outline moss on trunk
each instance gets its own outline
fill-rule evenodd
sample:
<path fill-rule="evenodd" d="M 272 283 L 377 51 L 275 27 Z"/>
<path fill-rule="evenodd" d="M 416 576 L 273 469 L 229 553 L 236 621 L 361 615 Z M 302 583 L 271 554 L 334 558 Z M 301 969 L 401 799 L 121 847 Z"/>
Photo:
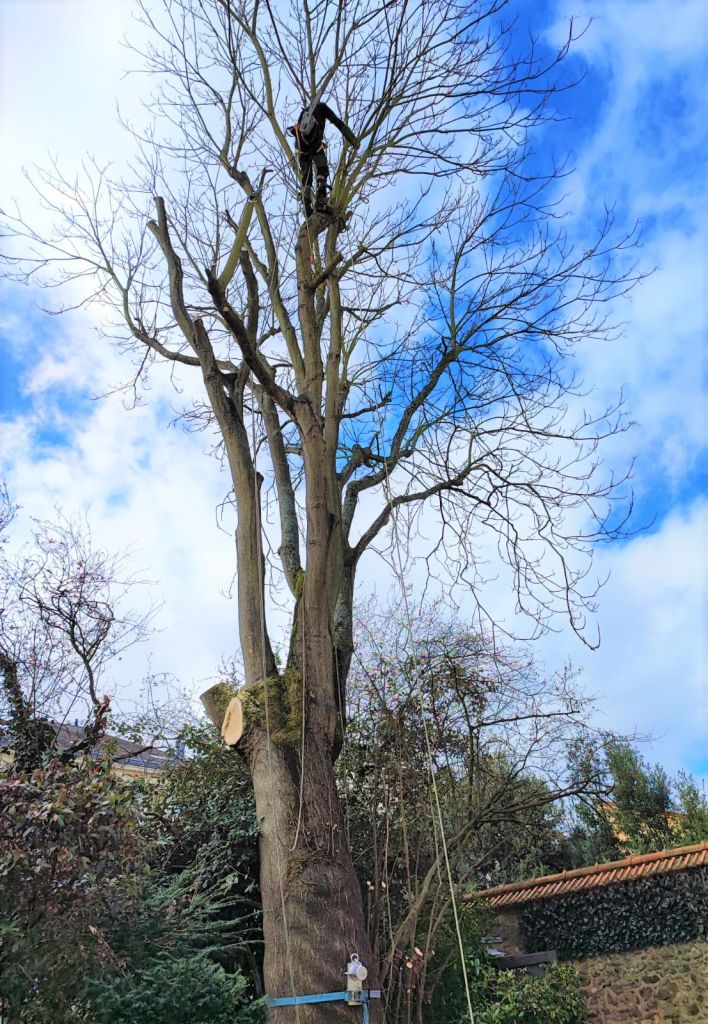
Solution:
<path fill-rule="evenodd" d="M 259 680 L 244 687 L 239 694 L 242 703 L 244 719 L 251 725 L 269 732 L 273 744 L 284 746 L 297 746 L 301 740 L 303 724 L 303 674 L 298 668 L 292 667 L 279 676 L 270 676 L 265 680 Z"/>

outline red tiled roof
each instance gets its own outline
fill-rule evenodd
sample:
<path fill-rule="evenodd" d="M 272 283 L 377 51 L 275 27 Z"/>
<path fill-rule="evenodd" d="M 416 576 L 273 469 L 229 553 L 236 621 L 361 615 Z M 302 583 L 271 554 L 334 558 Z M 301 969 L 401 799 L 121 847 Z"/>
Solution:
<path fill-rule="evenodd" d="M 528 903 L 580 891 L 585 891 L 639 878 L 676 872 L 708 865 L 708 841 L 694 845 L 629 857 L 623 860 L 586 867 L 524 881 L 506 884 L 464 896 L 466 900 L 482 897 L 488 898 L 495 908 Z"/>

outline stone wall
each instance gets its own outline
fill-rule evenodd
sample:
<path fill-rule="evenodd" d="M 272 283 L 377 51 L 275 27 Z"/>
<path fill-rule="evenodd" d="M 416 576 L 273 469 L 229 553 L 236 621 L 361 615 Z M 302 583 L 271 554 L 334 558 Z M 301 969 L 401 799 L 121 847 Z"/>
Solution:
<path fill-rule="evenodd" d="M 708 943 L 697 941 L 688 943 L 587 958 L 573 963 L 582 978 L 589 1024 L 708 1024 Z"/>

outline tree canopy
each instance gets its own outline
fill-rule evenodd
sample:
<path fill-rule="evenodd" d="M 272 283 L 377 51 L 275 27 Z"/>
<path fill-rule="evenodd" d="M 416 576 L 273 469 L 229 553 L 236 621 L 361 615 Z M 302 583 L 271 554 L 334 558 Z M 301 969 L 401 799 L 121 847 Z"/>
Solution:
<path fill-rule="evenodd" d="M 136 390 L 156 362 L 200 373 L 206 393 L 185 415 L 200 422 L 218 422 L 243 518 L 255 460 L 281 524 L 278 567 L 295 597 L 303 563 L 306 433 L 323 437 L 335 475 L 327 485 L 341 534 L 334 577 L 350 577 L 364 551 L 379 542 L 395 508 L 407 513 L 407 529 L 432 500 L 436 529 L 428 549 L 431 569 L 464 582 L 482 607 L 484 570 L 475 555 L 480 535 L 497 537 L 499 557 L 510 566 L 519 606 L 540 624 L 561 610 L 584 635 L 596 588 L 587 574 L 593 540 L 608 540 L 624 522 L 609 513 L 616 482 L 599 473 L 595 456 L 600 439 L 622 426 L 617 408 L 584 414 L 569 356 L 576 342 L 611 336 L 611 301 L 633 282 L 623 251 L 631 242 L 608 215 L 592 247 L 579 249 L 560 213 L 563 168 L 533 152 L 531 139 L 554 118 L 554 95 L 573 84 L 565 64 L 573 36 L 556 52 L 534 40 L 522 47 L 505 0 L 461 6 L 448 0 L 393 3 L 248 4 L 172 0 L 143 6 L 144 44 L 135 44 L 156 87 L 148 103 L 152 126 L 132 129 L 139 152 L 131 177 L 115 179 L 108 168 L 89 162 L 75 181 L 55 167 L 35 179 L 43 204 L 57 216 L 56 233 L 39 232 L 11 217 L 7 227 L 25 242 L 19 273 L 28 279 L 90 282 L 90 292 L 134 356 Z M 332 153 L 332 205 L 348 215 L 346 234 L 339 219 L 320 215 L 302 224 L 293 150 L 284 127 L 312 95 L 323 95 L 356 130 L 361 146 Z M 344 601 L 347 586 L 332 586 L 332 600 Z"/>

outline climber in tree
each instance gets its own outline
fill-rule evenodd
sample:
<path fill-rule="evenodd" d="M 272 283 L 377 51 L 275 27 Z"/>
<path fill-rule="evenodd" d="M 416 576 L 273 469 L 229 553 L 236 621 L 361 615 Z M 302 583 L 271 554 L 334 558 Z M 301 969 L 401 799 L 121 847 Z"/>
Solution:
<path fill-rule="evenodd" d="M 327 189 L 328 167 L 324 137 L 325 123 L 328 119 L 352 146 L 358 148 L 359 140 L 347 125 L 324 103 L 316 101 L 303 109 L 296 125 L 290 127 L 288 131 L 295 136 L 295 145 L 298 158 L 303 200 L 306 216 L 310 216 L 313 210 L 312 197 L 313 164 L 316 182 L 315 209 L 319 212 L 327 212 Z"/>

